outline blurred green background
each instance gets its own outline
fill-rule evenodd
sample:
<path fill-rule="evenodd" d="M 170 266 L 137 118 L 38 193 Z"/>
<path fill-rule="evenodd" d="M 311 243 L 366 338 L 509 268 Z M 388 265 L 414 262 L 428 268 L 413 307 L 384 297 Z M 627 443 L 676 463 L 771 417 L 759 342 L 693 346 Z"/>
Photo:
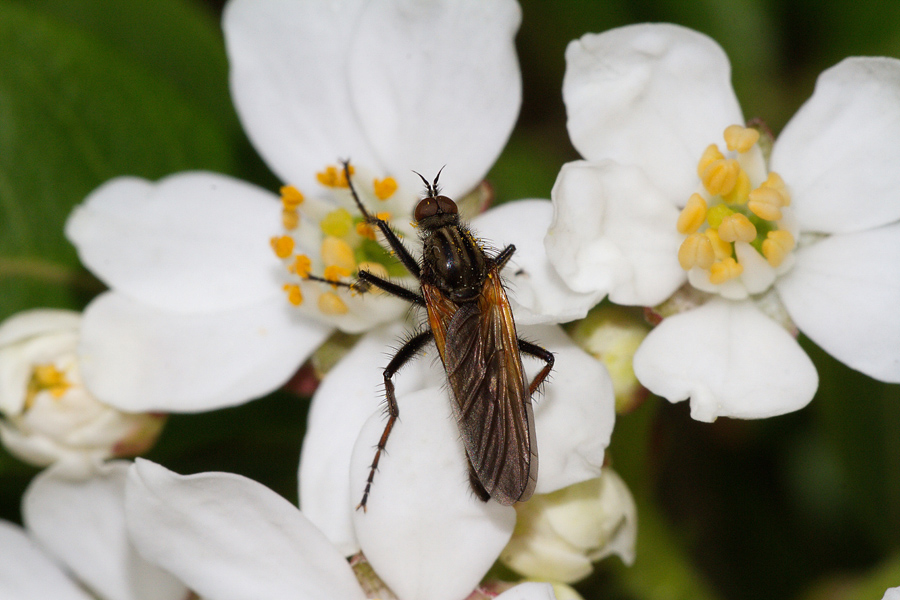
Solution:
<path fill-rule="evenodd" d="M 712 425 L 691 421 L 686 403 L 676 406 L 654 399 L 618 421 L 610 454 L 612 463 L 631 486 L 639 503 L 639 557 L 631 569 L 610 558 L 576 588 L 587 598 L 685 599 L 880 598 L 885 588 L 900 583 L 900 386 L 882 384 L 847 369 L 803 339 L 817 366 L 822 383 L 814 402 L 798 413 L 758 422 L 721 419 Z M 81 268 L 61 229 L 69 210 L 101 182 L 123 173 L 155 178 L 183 169 L 207 169 L 228 173 L 273 189 L 279 184 L 254 153 L 243 134 L 228 98 L 226 62 L 218 21 L 222 3 L 193 0 L 0 0 L 0 320 L 19 310 L 41 306 L 80 308 L 103 287 Z M 548 196 L 559 166 L 578 157 L 568 141 L 561 92 L 565 44 L 583 34 L 635 22 L 670 21 L 698 29 L 717 39 L 732 59 L 734 84 L 747 118 L 760 117 L 777 133 L 812 91 L 817 74 L 850 54 L 900 56 L 900 2 L 737 0 L 685 2 L 674 0 L 540 2 L 525 0 L 518 42 L 524 82 L 523 108 L 516 132 L 489 177 L 500 200 Z M 241 407 L 206 414 L 173 416 L 151 458 L 181 473 L 220 469 L 246 474 L 296 501 L 296 468 L 308 400 L 285 391 Z M 19 521 L 20 494 L 36 471 L 0 450 L 0 517 Z"/>

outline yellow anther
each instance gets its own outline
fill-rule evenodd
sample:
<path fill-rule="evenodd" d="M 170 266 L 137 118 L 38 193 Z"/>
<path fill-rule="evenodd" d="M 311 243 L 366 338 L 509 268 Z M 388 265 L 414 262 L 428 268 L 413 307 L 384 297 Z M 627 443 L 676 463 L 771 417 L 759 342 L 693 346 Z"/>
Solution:
<path fill-rule="evenodd" d="M 385 221 L 390 221 L 391 217 L 392 216 L 390 212 L 380 212 L 375 215 L 378 219 Z"/>
<path fill-rule="evenodd" d="M 762 242 L 762 253 L 770 265 L 774 268 L 780 266 L 786 257 L 794 247 L 795 243 L 794 237 L 787 231 L 783 230 L 771 231 L 767 234 L 767 239 Z"/>
<path fill-rule="evenodd" d="M 735 212 L 724 204 L 716 204 L 707 211 L 707 221 L 710 227 L 714 229 L 719 227 L 722 221 L 725 217 L 734 213 Z"/>
<path fill-rule="evenodd" d="M 288 258 L 293 253 L 294 247 L 294 239 L 289 236 L 271 237 L 270 243 L 277 257 L 283 259 Z"/>
<path fill-rule="evenodd" d="M 349 188 L 343 167 L 339 167 L 332 165 L 327 165 L 324 171 L 317 172 L 316 175 L 318 182 L 327 187 L 338 188 Z M 350 165 L 349 170 L 351 175 L 354 174 L 355 169 Z"/>
<path fill-rule="evenodd" d="M 398 185 L 396 181 L 393 177 L 387 177 L 380 180 L 376 178 L 373 182 L 374 192 L 377 198 L 381 200 L 385 200 L 391 197 L 395 193 L 398 188 Z"/>
<path fill-rule="evenodd" d="M 724 156 L 715 144 L 710 144 L 705 150 L 699 161 L 697 169 L 698 177 L 702 177 L 707 167 L 713 162 L 724 159 Z"/>
<path fill-rule="evenodd" d="M 343 237 L 349 233 L 353 224 L 353 217 L 345 208 L 338 208 L 328 213 L 320 222 L 320 228 L 326 235 L 338 237 Z"/>
<path fill-rule="evenodd" d="M 676 226 L 678 232 L 685 235 L 696 232 L 706 220 L 707 204 L 700 194 L 694 193 L 689 199 L 686 205 L 682 210 L 678 218 Z"/>
<path fill-rule="evenodd" d="M 740 165 L 735 159 L 722 159 L 710 162 L 701 175 L 701 181 L 708 192 L 712 195 L 722 195 L 727 194 L 732 191 L 736 184 L 740 170 Z"/>
<path fill-rule="evenodd" d="M 299 212 L 295 209 L 289 209 L 285 208 L 282 212 L 282 224 L 285 230 L 291 230 L 295 229 L 299 224 Z"/>
<path fill-rule="evenodd" d="M 329 236 L 324 238 L 320 249 L 323 262 L 326 266 L 337 266 L 349 273 L 356 270 L 356 262 L 353 250 L 348 243 L 338 237 Z"/>
<path fill-rule="evenodd" d="M 339 315 L 346 314 L 349 309 L 342 299 L 336 294 L 331 292 L 327 292 L 320 295 L 317 302 L 318 308 L 323 314 L 330 315 Z"/>
<path fill-rule="evenodd" d="M 770 172 L 765 182 L 762 183 L 760 187 L 772 188 L 778 190 L 782 197 L 783 201 L 782 206 L 789 206 L 791 202 L 790 195 L 784 182 L 780 175 L 775 172 Z"/>
<path fill-rule="evenodd" d="M 716 260 L 723 260 L 733 255 L 733 246 L 729 243 L 722 240 L 719 235 L 717 229 L 709 228 L 704 233 L 710 241 L 715 255 Z"/>
<path fill-rule="evenodd" d="M 350 271 L 342 267 L 335 265 L 330 265 L 323 270 L 323 278 L 330 282 L 338 282 L 350 275 Z"/>
<path fill-rule="evenodd" d="M 296 273 L 300 278 L 305 278 L 311 273 L 311 261 L 308 256 L 301 254 L 296 256 L 293 264 L 289 267 L 289 271 Z"/>
<path fill-rule="evenodd" d="M 724 130 L 724 137 L 727 148 L 732 151 L 737 151 L 741 153 L 747 152 L 756 144 L 759 139 L 760 135 L 758 130 L 744 127 L 740 125 L 731 125 Z"/>
<path fill-rule="evenodd" d="M 285 209 L 296 209 L 304 200 L 303 194 L 295 187 L 291 185 L 287 185 L 280 188 L 281 200 Z"/>
<path fill-rule="evenodd" d="M 44 365 L 37 365 L 33 368 L 32 375 L 29 385 L 29 389 L 33 388 L 35 392 L 48 391 L 56 398 L 61 398 L 72 385 L 67 380 L 64 372 L 57 369 L 55 365 L 50 364 Z"/>
<path fill-rule="evenodd" d="M 710 282 L 717 285 L 724 283 L 741 275 L 743 271 L 743 267 L 731 256 L 720 261 L 713 263 L 710 268 Z"/>
<path fill-rule="evenodd" d="M 748 175 L 745 170 L 741 168 L 738 173 L 738 177 L 734 187 L 731 192 L 722 195 L 723 201 L 733 204 L 743 204 L 747 202 L 752 186 Z"/>
<path fill-rule="evenodd" d="M 784 199 L 781 193 L 776 188 L 763 186 L 751 191 L 749 197 L 748 207 L 751 211 L 762 219 L 769 221 L 775 221 L 782 218 L 782 214 L 781 207 L 784 206 Z"/>
<path fill-rule="evenodd" d="M 374 230 L 368 223 L 360 222 L 356 224 L 356 231 L 358 235 L 367 239 L 374 241 L 376 238 Z"/>
<path fill-rule="evenodd" d="M 747 217 L 740 213 L 735 213 L 725 217 L 718 228 L 718 236 L 725 242 L 733 242 L 737 241 L 750 242 L 756 238 L 757 232 L 756 228 Z"/>
<path fill-rule="evenodd" d="M 300 306 L 303 301 L 303 296 L 299 286 L 296 284 L 285 284 L 282 289 L 287 292 L 288 297 L 288 301 L 294 306 Z"/>
<path fill-rule="evenodd" d="M 686 271 L 696 266 L 707 270 L 713 263 L 715 259 L 715 255 L 712 243 L 708 237 L 702 233 L 693 233 L 684 240 L 679 249 L 678 254 L 678 259 L 681 266 Z"/>

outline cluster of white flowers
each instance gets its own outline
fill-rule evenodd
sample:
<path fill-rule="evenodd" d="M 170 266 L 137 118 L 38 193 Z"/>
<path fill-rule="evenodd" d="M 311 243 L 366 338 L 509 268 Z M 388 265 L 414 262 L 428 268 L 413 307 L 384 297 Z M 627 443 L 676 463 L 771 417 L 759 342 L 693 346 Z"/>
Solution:
<path fill-rule="evenodd" d="M 365 510 L 356 510 L 385 421 L 378 389 L 386 350 L 409 329 L 407 304 L 387 294 L 364 294 L 312 278 L 350 282 L 361 268 L 414 286 L 357 213 L 339 160 L 352 159 L 352 181 L 367 206 L 392 223 L 413 251 L 419 242 L 410 222 L 423 174 L 443 172 L 443 192 L 470 209 L 483 207 L 489 191 L 480 183 L 502 149 L 518 116 L 522 84 L 513 42 L 521 17 L 515 1 L 349 2 L 231 0 L 223 13 L 233 100 L 250 140 L 284 184 L 279 195 L 217 173 L 177 173 L 157 182 L 123 176 L 96 189 L 72 214 L 65 228 L 83 263 L 110 287 L 79 314 L 41 312 L 0 325 L 0 435 L 21 456 L 52 466 L 34 481 L 24 500 L 25 528 L 0 523 L 0 545 L 18 550 L 0 561 L 0 597 L 86 598 L 85 588 L 104 599 L 229 598 L 365 598 L 372 582 L 348 557 L 364 557 L 382 587 L 401 600 L 466 598 L 498 559 L 524 576 L 564 584 L 588 575 L 594 561 L 615 552 L 628 564 L 635 557 L 636 509 L 626 485 L 604 464 L 618 404 L 622 412 L 644 395 L 637 383 L 674 402 L 689 398 L 694 419 L 762 418 L 800 409 L 812 399 L 818 384 L 815 368 L 795 340 L 798 329 L 844 363 L 882 381 L 900 382 L 900 321 L 891 315 L 900 302 L 900 195 L 891 166 L 900 159 L 900 60 L 850 58 L 822 74 L 814 93 L 767 152 L 757 129 L 747 126 L 731 87 L 729 63 L 719 45 L 703 35 L 674 25 L 638 25 L 586 36 L 569 44 L 564 89 L 570 138 L 585 159 L 563 166 L 551 197 L 507 203 L 470 219 L 474 233 L 497 247 L 517 246 L 505 274 L 519 332 L 555 353 L 553 377 L 534 409 L 540 467 L 535 498 L 515 508 L 477 500 L 467 485 L 467 459 L 451 414 L 444 372 L 435 360 L 417 360 L 395 379 L 400 414 Z M 300 510 L 256 482 L 223 472 L 181 476 L 149 461 L 101 461 L 141 450 L 156 438 L 164 413 L 209 410 L 247 402 L 282 386 L 335 330 L 364 335 L 326 375 L 313 396 L 299 467 Z M 583 319 L 602 300 L 645 308 L 657 324 L 650 332 L 598 317 L 569 334 L 558 324 Z M 550 585 L 525 582 L 497 596 L 506 600 L 554 598 Z M 525 361 L 530 378 L 541 365 Z"/>

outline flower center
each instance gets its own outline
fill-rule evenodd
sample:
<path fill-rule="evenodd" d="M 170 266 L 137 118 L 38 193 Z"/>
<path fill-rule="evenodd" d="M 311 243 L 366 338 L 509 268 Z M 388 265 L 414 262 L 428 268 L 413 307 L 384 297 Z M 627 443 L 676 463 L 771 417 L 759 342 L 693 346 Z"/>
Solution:
<path fill-rule="evenodd" d="M 31 377 L 27 386 L 26 397 L 24 407 L 26 411 L 32 407 L 38 394 L 45 392 L 49 392 L 54 398 L 58 399 L 62 397 L 72 385 L 66 378 L 65 373 L 52 364 L 35 365 L 32 371 Z"/>
<path fill-rule="evenodd" d="M 407 275 L 403 266 L 378 243 L 373 228 L 364 222 L 353 202 L 348 183 L 342 167 L 330 165 L 316 175 L 326 194 L 308 198 L 295 187 L 289 185 L 281 188 L 283 234 L 271 238 L 272 249 L 282 261 L 289 277 L 283 288 L 293 306 L 315 306 L 314 310 L 326 315 L 342 315 L 349 311 L 346 300 L 351 291 L 347 286 L 362 268 L 382 277 Z M 372 208 L 379 218 L 390 220 L 390 201 L 399 187 L 392 177 L 382 179 L 360 176 L 353 178 L 354 187 L 365 206 Z M 357 170 L 350 166 L 350 174 L 355 175 Z"/>
<path fill-rule="evenodd" d="M 690 197 L 678 217 L 675 229 L 685 237 L 678 251 L 678 260 L 693 287 L 732 299 L 739 299 L 762 292 L 769 288 L 777 276 L 789 269 L 793 262 L 794 235 L 790 231 L 792 220 L 789 193 L 782 178 L 776 172 L 768 172 L 759 142 L 759 130 L 731 124 L 724 132 L 726 154 L 715 143 L 708 146 L 699 160 L 697 172 L 701 182 L 700 189 Z"/>

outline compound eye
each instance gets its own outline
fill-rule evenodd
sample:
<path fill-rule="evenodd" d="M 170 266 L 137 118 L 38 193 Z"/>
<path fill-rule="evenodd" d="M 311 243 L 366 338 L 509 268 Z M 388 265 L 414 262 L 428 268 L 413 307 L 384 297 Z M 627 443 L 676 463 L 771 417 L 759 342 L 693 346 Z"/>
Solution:
<path fill-rule="evenodd" d="M 458 214 L 458 209 L 456 203 L 448 197 L 444 196 L 437 196 L 435 199 L 437 202 L 440 212 L 447 214 Z"/>
<path fill-rule="evenodd" d="M 438 213 L 439 205 L 436 198 L 428 197 L 420 201 L 417 206 L 414 213 L 414 217 L 417 222 L 420 222 L 425 219 L 433 216 Z"/>

